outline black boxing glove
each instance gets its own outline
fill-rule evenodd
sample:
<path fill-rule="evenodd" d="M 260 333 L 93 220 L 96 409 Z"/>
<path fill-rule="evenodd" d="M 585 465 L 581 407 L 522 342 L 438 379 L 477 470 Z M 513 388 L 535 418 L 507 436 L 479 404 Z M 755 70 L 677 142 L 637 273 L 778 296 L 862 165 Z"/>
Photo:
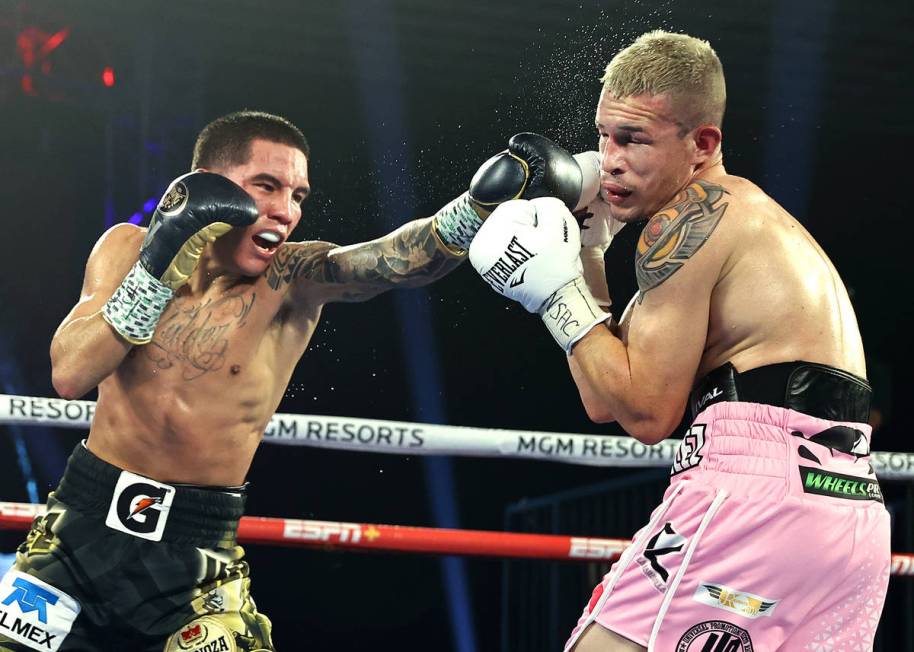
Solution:
<path fill-rule="evenodd" d="M 103 317 L 124 339 L 133 344 L 144 344 L 150 341 L 161 314 L 178 288 L 185 284 L 196 267 L 205 246 L 234 227 L 244 227 L 256 222 L 258 211 L 255 202 L 241 187 L 222 175 L 204 172 L 193 172 L 180 177 L 173 182 L 159 203 L 153 215 L 137 261 L 102 310 Z"/>
<path fill-rule="evenodd" d="M 442 242 L 454 253 L 465 253 L 485 217 L 503 202 L 513 199 L 530 199 L 549 196 L 559 198 L 571 211 L 576 208 L 582 189 L 582 170 L 571 154 L 544 136 L 528 132 L 515 134 L 509 141 L 508 149 L 487 160 L 478 170 L 471 181 L 469 191 L 443 207 L 435 216 L 435 230 Z"/>

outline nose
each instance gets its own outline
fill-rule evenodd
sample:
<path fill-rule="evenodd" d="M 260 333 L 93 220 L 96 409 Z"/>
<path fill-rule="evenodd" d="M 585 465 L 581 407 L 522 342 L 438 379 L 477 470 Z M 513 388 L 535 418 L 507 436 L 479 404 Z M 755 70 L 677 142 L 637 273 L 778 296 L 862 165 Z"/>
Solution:
<path fill-rule="evenodd" d="M 624 162 L 622 156 L 622 148 L 618 147 L 611 139 L 608 138 L 603 141 L 603 149 L 601 152 L 601 172 L 606 175 L 617 176 L 621 175 L 624 171 Z"/>
<path fill-rule="evenodd" d="M 277 192 L 271 199 L 267 209 L 267 217 L 285 225 L 292 223 L 295 212 L 298 208 L 298 203 L 293 200 L 291 191 L 286 192 Z"/>

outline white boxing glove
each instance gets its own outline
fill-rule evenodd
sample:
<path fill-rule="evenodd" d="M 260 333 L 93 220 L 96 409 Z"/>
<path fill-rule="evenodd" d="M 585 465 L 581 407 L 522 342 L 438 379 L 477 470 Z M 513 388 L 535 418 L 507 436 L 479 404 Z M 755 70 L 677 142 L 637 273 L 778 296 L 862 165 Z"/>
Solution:
<path fill-rule="evenodd" d="M 582 191 L 574 214 L 581 226 L 581 249 L 580 254 L 583 265 L 585 282 L 602 309 L 608 312 L 612 303 L 606 279 L 604 257 L 616 233 L 620 231 L 624 223 L 614 219 L 610 213 L 610 206 L 602 199 L 600 185 L 600 169 L 601 161 L 599 153 L 595 151 L 588 151 L 573 155 L 582 173 Z"/>
<path fill-rule="evenodd" d="M 574 211 L 576 213 L 581 209 L 585 207 L 598 198 L 600 190 L 600 169 L 601 161 L 599 152 L 595 151 L 586 151 L 572 155 L 581 170 L 582 178 L 582 183 L 581 192 Z"/>
<path fill-rule="evenodd" d="M 540 315 L 552 335 L 568 354 L 572 346 L 593 327 L 609 318 L 600 308 L 582 279 L 580 232 L 574 217 L 560 200 L 551 197 L 531 200 L 514 200 L 503 203 L 485 221 L 470 246 L 469 259 L 475 269 L 491 287 L 501 294 L 520 303 L 529 311 Z"/>
<path fill-rule="evenodd" d="M 600 154 L 595 151 L 588 151 L 573 155 L 582 172 L 582 192 L 575 210 L 575 215 L 584 215 L 581 230 L 581 243 L 583 248 L 598 248 L 604 253 L 608 248 L 613 238 L 625 225 L 611 216 L 610 207 L 601 197 L 600 188 Z"/>

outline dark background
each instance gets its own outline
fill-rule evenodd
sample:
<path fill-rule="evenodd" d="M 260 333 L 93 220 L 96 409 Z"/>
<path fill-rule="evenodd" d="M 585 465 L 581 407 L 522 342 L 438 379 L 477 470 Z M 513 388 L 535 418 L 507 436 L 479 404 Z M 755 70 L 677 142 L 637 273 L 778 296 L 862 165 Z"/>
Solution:
<path fill-rule="evenodd" d="M 865 343 L 880 419 L 874 449 L 911 451 L 911 414 L 906 411 L 912 324 L 909 150 L 914 141 L 913 2 L 844 0 L 655 2 L 372 0 L 326 1 L 184 0 L 180 3 L 0 1 L 0 368 L 4 393 L 53 396 L 47 348 L 55 328 L 78 297 L 85 258 L 105 227 L 132 216 L 188 168 L 194 136 L 211 118 L 248 107 L 286 115 L 311 141 L 310 175 L 313 190 L 296 236 L 347 244 L 379 236 L 411 218 L 430 214 L 464 189 L 475 168 L 519 130 L 542 132 L 573 151 L 594 148 L 593 116 L 602 68 L 615 51 L 649 28 L 684 31 L 711 41 L 725 65 L 729 99 L 724 145 L 726 168 L 758 183 L 802 220 L 830 255 L 852 293 Z M 616 428 L 588 422 L 561 354 L 538 321 L 490 291 L 467 265 L 427 289 L 390 293 L 363 305 L 330 305 L 279 411 L 596 434 L 623 434 Z M 469 583 L 459 602 L 470 616 L 455 634 L 444 565 L 434 557 L 331 553 L 250 546 L 257 605 L 273 619 L 279 649 L 381 649 L 496 650 L 499 638 L 499 561 L 472 558 L 449 567 Z M 263 445 L 254 462 L 248 514 L 498 530 L 508 503 L 608 479 L 619 472 L 541 462 L 459 458 L 433 460 Z M 16 501 L 45 500 L 80 433 L 36 428 L 0 429 L 0 499 Z M 609 283 L 620 309 L 633 290 L 632 258 L 637 229 L 628 227 L 608 252 Z M 105 66 L 114 70 L 114 87 L 101 84 Z M 63 29 L 66 37 L 51 50 L 47 38 Z M 0 537 L 9 553 L 20 535 Z M 632 532 L 569 532 L 622 537 Z"/>

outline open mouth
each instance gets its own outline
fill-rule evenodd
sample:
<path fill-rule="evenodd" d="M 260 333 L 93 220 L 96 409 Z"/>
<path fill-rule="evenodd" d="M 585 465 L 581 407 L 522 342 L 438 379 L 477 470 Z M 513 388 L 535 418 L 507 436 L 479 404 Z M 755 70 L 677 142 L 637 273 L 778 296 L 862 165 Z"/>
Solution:
<path fill-rule="evenodd" d="M 252 239 L 257 247 L 268 253 L 271 253 L 276 250 L 283 240 L 278 234 L 270 231 L 263 231 L 253 236 Z"/>
<path fill-rule="evenodd" d="M 603 195 L 606 201 L 610 203 L 619 203 L 623 201 L 631 195 L 633 191 L 614 184 L 610 184 L 608 185 L 603 185 L 602 188 Z"/>

